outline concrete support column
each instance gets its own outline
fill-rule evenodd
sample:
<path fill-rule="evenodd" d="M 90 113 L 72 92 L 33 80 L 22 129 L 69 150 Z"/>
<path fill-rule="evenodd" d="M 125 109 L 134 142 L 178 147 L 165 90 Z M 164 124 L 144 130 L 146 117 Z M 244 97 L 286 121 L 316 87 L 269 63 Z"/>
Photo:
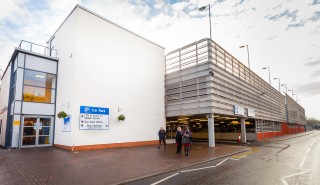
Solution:
<path fill-rule="evenodd" d="M 209 143 L 209 147 L 215 147 L 215 141 L 214 126 L 214 114 L 208 114 L 208 133 Z"/>
<path fill-rule="evenodd" d="M 241 141 L 242 143 L 246 143 L 246 131 L 245 118 L 241 118 L 240 120 L 241 124 Z"/>

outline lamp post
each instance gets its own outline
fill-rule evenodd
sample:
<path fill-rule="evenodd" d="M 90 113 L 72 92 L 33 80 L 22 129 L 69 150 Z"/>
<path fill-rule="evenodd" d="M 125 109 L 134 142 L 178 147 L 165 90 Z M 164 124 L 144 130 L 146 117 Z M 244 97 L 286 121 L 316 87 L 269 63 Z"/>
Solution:
<path fill-rule="evenodd" d="M 268 69 L 269 77 L 269 83 L 271 86 L 270 73 L 270 68 L 268 67 L 264 67 L 261 69 Z"/>
<path fill-rule="evenodd" d="M 281 94 L 280 85 L 280 78 L 274 78 L 274 80 L 278 80 L 279 84 L 279 91 Z"/>
<path fill-rule="evenodd" d="M 292 95 L 293 100 L 294 99 L 294 95 L 295 95 L 293 91 L 294 90 L 289 90 L 287 91 L 291 91 Z"/>
<path fill-rule="evenodd" d="M 286 91 L 285 94 L 285 105 L 286 117 L 286 121 L 288 124 L 288 114 L 287 101 L 287 88 L 286 84 L 282 84 L 281 86 L 285 86 Z"/>
<path fill-rule="evenodd" d="M 259 108 L 260 110 L 258 111 L 261 111 L 261 116 L 262 114 L 261 102 L 262 96 L 266 94 L 265 92 L 262 92 L 258 95 L 260 95 L 259 102 Z M 260 121 L 261 119 L 261 127 L 262 139 L 264 139 L 264 120 L 263 122 L 261 117 Z M 257 125 L 256 126 L 257 128 Z"/>
<path fill-rule="evenodd" d="M 282 84 L 281 86 L 285 86 L 286 91 L 285 94 L 287 94 L 287 88 L 286 84 Z"/>
<path fill-rule="evenodd" d="M 246 47 L 247 49 L 247 55 L 248 63 L 248 67 L 250 70 L 250 66 L 249 55 L 249 49 L 248 45 L 243 45 L 238 48 L 242 48 Z"/>
<path fill-rule="evenodd" d="M 199 11 L 204 11 L 208 5 L 209 8 L 209 18 L 210 32 L 210 38 L 212 41 L 211 30 L 211 13 L 210 9 L 211 5 L 209 4 L 205 6 L 201 6 L 203 7 L 199 8 Z"/>

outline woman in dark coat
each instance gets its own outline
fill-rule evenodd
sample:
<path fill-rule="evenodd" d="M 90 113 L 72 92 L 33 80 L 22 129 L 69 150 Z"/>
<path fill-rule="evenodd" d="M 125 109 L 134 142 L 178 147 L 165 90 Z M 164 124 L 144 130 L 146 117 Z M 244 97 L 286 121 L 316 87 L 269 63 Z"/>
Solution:
<path fill-rule="evenodd" d="M 182 140 L 182 134 L 181 127 L 178 127 L 177 130 L 175 137 L 175 139 L 177 147 L 177 152 L 175 153 L 180 154 L 181 154 L 182 142 L 181 144 Z"/>
<path fill-rule="evenodd" d="M 164 147 L 166 150 L 166 132 L 163 127 L 161 127 L 158 133 L 159 139 L 159 144 L 158 148 L 160 149 L 161 141 L 164 143 Z"/>
<path fill-rule="evenodd" d="M 185 156 L 189 156 L 188 151 L 189 153 L 189 148 L 191 145 L 191 139 L 190 139 L 192 136 L 192 134 L 188 126 L 187 125 L 184 129 L 183 133 L 182 134 L 182 143 L 184 146 Z"/>

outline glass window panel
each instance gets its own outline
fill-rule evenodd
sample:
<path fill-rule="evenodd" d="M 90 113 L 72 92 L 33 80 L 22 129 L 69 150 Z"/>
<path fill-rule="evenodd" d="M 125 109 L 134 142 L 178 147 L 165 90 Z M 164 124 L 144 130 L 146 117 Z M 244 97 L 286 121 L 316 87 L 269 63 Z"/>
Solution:
<path fill-rule="evenodd" d="M 23 137 L 23 141 L 22 145 L 35 145 L 36 137 L 34 136 L 30 136 L 32 137 Z"/>
<path fill-rule="evenodd" d="M 40 123 L 42 123 L 42 126 L 50 126 L 51 124 L 51 118 L 40 118 Z"/>
<path fill-rule="evenodd" d="M 26 136 L 31 136 L 36 135 L 36 129 L 35 131 L 34 127 L 25 127 L 27 126 L 23 127 L 23 135 Z"/>
<path fill-rule="evenodd" d="M 43 127 L 39 127 L 39 135 L 50 135 L 50 127 L 46 127 L 42 126 Z"/>
<path fill-rule="evenodd" d="M 28 117 L 24 118 L 24 126 L 35 126 L 33 125 L 37 122 L 37 118 L 26 118 Z"/>
<path fill-rule="evenodd" d="M 54 103 L 55 95 L 55 90 L 51 89 L 42 88 L 38 87 L 30 86 L 25 85 L 24 88 L 23 100 L 25 101 L 32 102 L 39 102 L 50 103 Z"/>
<path fill-rule="evenodd" d="M 39 140 L 38 142 L 39 146 L 41 144 L 50 144 L 50 141 L 49 136 L 39 136 Z"/>
<path fill-rule="evenodd" d="M 49 74 L 48 74 L 41 72 L 29 70 L 25 70 L 24 84 L 29 85 L 42 87 L 51 88 L 55 88 L 56 76 L 57 75 Z"/>

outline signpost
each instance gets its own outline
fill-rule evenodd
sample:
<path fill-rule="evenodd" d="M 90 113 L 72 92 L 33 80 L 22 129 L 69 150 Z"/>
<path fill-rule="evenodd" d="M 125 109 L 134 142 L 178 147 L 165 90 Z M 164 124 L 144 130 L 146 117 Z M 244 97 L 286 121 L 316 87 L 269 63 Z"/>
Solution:
<path fill-rule="evenodd" d="M 66 116 L 68 117 L 63 118 L 63 123 L 62 132 L 71 132 L 71 116 Z"/>
<path fill-rule="evenodd" d="M 247 110 L 248 112 L 248 117 L 255 117 L 255 110 L 253 109 L 248 108 Z"/>
<path fill-rule="evenodd" d="M 80 119 L 79 126 L 80 130 L 108 130 L 109 128 L 109 108 L 96 107 L 84 106 L 80 106 Z"/>
<path fill-rule="evenodd" d="M 244 115 L 244 108 L 236 105 L 234 105 L 234 114 L 237 115 Z"/>

